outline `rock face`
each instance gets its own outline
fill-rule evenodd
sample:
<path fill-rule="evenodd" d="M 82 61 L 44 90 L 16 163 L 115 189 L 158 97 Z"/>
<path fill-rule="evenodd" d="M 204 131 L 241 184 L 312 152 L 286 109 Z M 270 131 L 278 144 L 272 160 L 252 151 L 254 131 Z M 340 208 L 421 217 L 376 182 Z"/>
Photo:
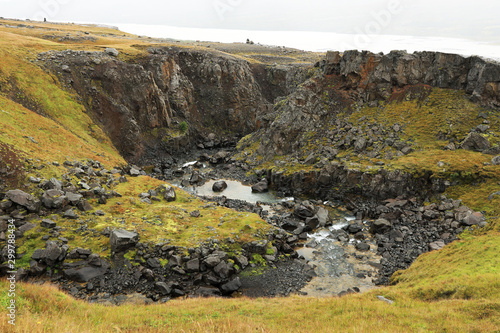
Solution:
<path fill-rule="evenodd" d="M 272 159 L 276 156 L 289 155 L 298 151 L 307 150 L 307 133 L 314 133 L 325 124 L 333 125 L 337 119 L 337 129 L 324 132 L 325 141 L 332 140 L 340 132 L 344 138 L 333 142 L 340 148 L 353 148 L 356 153 L 364 152 L 368 147 L 373 147 L 373 142 L 383 143 L 384 147 L 396 148 L 398 154 L 406 155 L 412 151 L 411 144 L 393 137 L 381 139 L 376 133 L 381 130 L 379 126 L 367 132 L 362 132 L 351 125 L 342 123 L 342 119 L 351 114 L 358 106 L 387 100 L 399 94 L 406 89 L 414 89 L 423 96 L 431 91 L 432 87 L 461 90 L 471 99 L 485 105 L 496 107 L 500 106 L 500 65 L 477 57 L 464 58 L 458 55 L 430 52 L 417 52 L 411 55 L 401 51 L 394 51 L 386 55 L 355 51 L 347 51 L 341 55 L 337 52 L 329 52 L 324 61 L 319 64 L 325 74 L 306 81 L 294 90 L 284 99 L 275 104 L 272 112 L 261 117 L 263 126 L 242 143 L 244 148 L 259 143 L 256 153 L 264 162 Z M 484 151 L 488 145 L 477 133 L 473 133 L 471 138 L 473 142 L 465 143 L 464 147 Z M 306 162 L 317 163 L 316 155 L 336 156 L 335 151 L 324 151 L 312 152 Z M 383 150 L 381 146 L 368 153 L 368 157 L 377 157 L 377 151 Z M 396 135 L 403 129 L 400 124 L 390 130 Z M 378 156 L 390 160 L 392 156 Z M 335 117 L 343 113 L 343 117 Z"/>
<path fill-rule="evenodd" d="M 496 106 L 500 106 L 500 93 L 498 79 L 500 75 L 500 65 L 483 59 L 477 56 L 465 57 L 459 55 L 436 52 L 417 52 L 410 54 L 403 51 L 393 51 L 386 55 L 375 54 L 364 51 L 346 51 L 342 56 L 337 52 L 328 52 L 326 59 L 322 64 L 325 75 L 340 75 L 350 87 L 358 87 L 366 89 L 370 94 L 364 95 L 371 99 L 376 99 L 382 97 L 389 97 L 393 86 L 400 87 L 406 85 L 426 84 L 434 87 L 464 90 L 475 99 Z"/>
<path fill-rule="evenodd" d="M 207 51 L 198 51 L 179 48 L 155 48 L 149 50 L 149 54 L 133 63 L 127 63 L 116 58 L 118 52 L 114 49 L 107 49 L 103 52 L 67 51 L 40 55 L 48 67 L 56 73 L 60 67 L 51 61 L 51 56 L 56 56 L 68 68 L 61 79 L 64 84 L 70 84 L 82 98 L 89 113 L 110 137 L 115 145 L 126 158 L 132 161 L 150 157 L 160 157 L 180 144 L 185 145 L 209 133 L 222 130 L 230 135 L 243 136 L 257 128 L 256 115 L 267 112 L 268 106 L 249 66 L 248 62 L 222 53 Z M 171 120 L 184 121 L 188 124 L 190 136 L 177 139 L 175 146 L 163 140 L 173 125 Z"/>

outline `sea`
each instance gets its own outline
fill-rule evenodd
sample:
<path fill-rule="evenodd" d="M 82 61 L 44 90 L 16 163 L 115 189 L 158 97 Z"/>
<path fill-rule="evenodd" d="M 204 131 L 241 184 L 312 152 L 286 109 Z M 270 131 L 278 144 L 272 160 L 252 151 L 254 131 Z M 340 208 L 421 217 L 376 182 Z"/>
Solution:
<path fill-rule="evenodd" d="M 361 33 L 357 34 L 343 34 L 328 32 L 298 31 L 269 31 L 189 28 L 160 25 L 128 24 L 110 24 L 119 28 L 119 30 L 137 35 L 178 40 L 201 41 L 230 43 L 237 42 L 245 43 L 247 39 L 257 44 L 289 47 L 307 51 L 324 52 L 329 50 L 338 51 L 344 51 L 353 49 L 387 53 L 393 50 L 404 50 L 410 53 L 417 51 L 437 51 L 468 56 L 475 55 L 494 60 L 500 62 L 500 39 L 496 42 L 454 38 L 374 34 L 370 35 Z"/>

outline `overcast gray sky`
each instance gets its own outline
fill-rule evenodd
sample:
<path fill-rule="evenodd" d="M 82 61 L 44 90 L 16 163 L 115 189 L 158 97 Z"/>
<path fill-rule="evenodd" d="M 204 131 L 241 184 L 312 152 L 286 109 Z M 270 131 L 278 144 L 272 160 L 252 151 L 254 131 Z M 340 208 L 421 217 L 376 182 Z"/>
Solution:
<path fill-rule="evenodd" d="M 301 0 L 188 0 L 182 1 L 160 0 L 142 1 L 120 0 L 0 0 L 0 16 L 8 18 L 33 19 L 46 17 L 48 21 L 71 22 L 92 22 L 116 24 L 125 23 L 167 25 L 184 27 L 256 30 L 280 30 L 321 31 L 343 33 L 365 33 L 453 37 L 500 42 L 500 0 L 347 0 L 339 1 Z"/>

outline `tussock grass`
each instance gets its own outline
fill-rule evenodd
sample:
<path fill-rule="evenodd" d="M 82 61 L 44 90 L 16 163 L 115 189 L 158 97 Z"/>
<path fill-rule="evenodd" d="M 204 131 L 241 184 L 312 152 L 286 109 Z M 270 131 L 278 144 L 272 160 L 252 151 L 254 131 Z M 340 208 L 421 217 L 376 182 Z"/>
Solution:
<path fill-rule="evenodd" d="M 500 307 L 498 300 L 481 299 L 468 301 L 460 300 L 445 300 L 430 302 L 412 299 L 401 292 L 385 288 L 361 295 L 351 295 L 340 298 L 318 298 L 293 296 L 288 298 L 258 299 L 222 299 L 218 298 L 175 300 L 162 305 L 126 305 L 118 307 L 112 306 L 95 305 L 75 300 L 49 285 L 32 285 L 19 283 L 17 300 L 22 304 L 18 310 L 16 329 L 12 330 L 4 320 L 0 321 L 0 329 L 4 332 L 195 332 L 420 332 L 424 331 L 439 332 L 493 332 L 499 329 L 500 321 L 496 315 Z M 396 301 L 392 306 L 378 300 L 375 296 L 381 294 Z M 0 314 L 4 317 L 6 297 L 3 293 L 0 299 L 2 303 Z M 0 288 L 3 292 L 6 288 L 6 281 L 1 281 Z"/>

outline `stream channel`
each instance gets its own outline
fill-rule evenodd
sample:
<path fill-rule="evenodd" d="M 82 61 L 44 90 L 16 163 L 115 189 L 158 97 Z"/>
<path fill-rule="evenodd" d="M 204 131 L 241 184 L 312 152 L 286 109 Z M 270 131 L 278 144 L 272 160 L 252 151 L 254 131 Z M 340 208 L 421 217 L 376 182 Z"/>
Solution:
<path fill-rule="evenodd" d="M 315 269 L 316 276 L 301 290 L 302 294 L 319 297 L 340 295 L 351 292 L 363 292 L 376 287 L 372 281 L 376 279 L 381 257 L 376 254 L 376 246 L 373 239 L 364 239 L 372 247 L 367 251 L 358 251 L 355 246 L 358 241 L 343 228 L 354 222 L 365 224 L 361 221 L 355 221 L 355 217 L 348 215 L 343 207 L 329 202 L 324 202 L 324 208 L 328 209 L 331 223 L 328 227 L 319 228 L 308 234 L 307 239 L 301 243 L 295 249 L 299 256 Z M 205 181 L 202 185 L 198 186 L 189 184 L 186 179 L 182 181 L 172 181 L 173 184 L 192 194 L 206 198 L 225 197 L 229 199 L 237 199 L 259 206 L 264 210 L 261 216 L 270 223 L 270 217 L 283 211 L 284 207 L 280 203 L 287 201 L 296 201 L 294 197 L 280 198 L 271 192 L 259 193 L 253 193 L 251 187 L 234 180 L 219 178 Z M 215 182 L 222 180 L 227 183 L 227 188 L 221 192 L 213 192 L 212 187 Z M 188 176 L 195 162 L 189 162 L 182 165 Z M 210 168 L 204 165 L 199 170 L 206 177 Z"/>

